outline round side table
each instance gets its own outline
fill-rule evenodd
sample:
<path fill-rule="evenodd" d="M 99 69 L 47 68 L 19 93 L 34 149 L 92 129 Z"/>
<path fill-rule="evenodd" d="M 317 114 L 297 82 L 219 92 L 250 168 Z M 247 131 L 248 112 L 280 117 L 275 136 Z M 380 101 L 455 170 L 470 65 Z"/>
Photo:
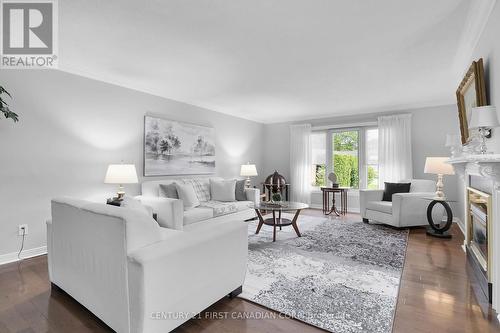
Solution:
<path fill-rule="evenodd" d="M 426 232 L 428 235 L 441 238 L 452 238 L 452 235 L 448 231 L 451 227 L 453 220 L 453 216 L 452 211 L 448 203 L 452 201 L 444 198 L 443 199 L 431 198 L 425 198 L 425 200 L 430 200 L 430 204 L 428 205 L 427 212 L 427 218 L 429 225 Z M 444 226 L 441 220 L 439 223 L 435 223 L 433 219 L 432 212 L 436 204 L 440 204 L 445 208 L 447 218 Z"/>

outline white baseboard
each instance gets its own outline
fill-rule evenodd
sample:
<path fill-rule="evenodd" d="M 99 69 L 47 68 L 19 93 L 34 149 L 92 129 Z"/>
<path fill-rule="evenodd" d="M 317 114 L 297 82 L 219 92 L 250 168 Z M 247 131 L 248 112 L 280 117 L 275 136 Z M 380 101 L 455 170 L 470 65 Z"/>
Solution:
<path fill-rule="evenodd" d="M 21 260 L 45 254 L 47 253 L 47 246 L 43 246 L 41 247 L 23 250 L 21 254 Z M 19 261 L 18 256 L 18 252 L 11 252 L 13 253 L 3 254 L 5 255 L 0 255 L 0 265 L 6 264 L 9 263 Z"/>
<path fill-rule="evenodd" d="M 454 222 L 458 225 L 464 236 L 465 238 L 465 230 L 463 229 L 463 225 L 461 220 L 459 218 L 455 217 L 453 218 L 453 222 Z"/>

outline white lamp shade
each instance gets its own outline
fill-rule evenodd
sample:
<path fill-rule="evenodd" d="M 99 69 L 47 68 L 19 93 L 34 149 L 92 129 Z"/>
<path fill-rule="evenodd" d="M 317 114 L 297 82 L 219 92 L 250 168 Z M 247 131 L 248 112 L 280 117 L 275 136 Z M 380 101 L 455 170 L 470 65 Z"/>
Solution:
<path fill-rule="evenodd" d="M 256 165 L 252 164 L 244 164 L 246 165 L 241 165 L 240 174 L 240 176 L 247 177 L 253 176 L 257 176 L 258 175 L 256 167 Z"/>
<path fill-rule="evenodd" d="M 424 169 L 424 173 L 434 174 L 451 175 L 455 175 L 454 170 L 451 164 L 446 163 L 444 162 L 450 158 L 448 157 L 427 157 L 426 160 Z"/>
<path fill-rule="evenodd" d="M 472 108 L 471 113 L 471 117 L 470 121 L 469 128 L 490 128 L 497 127 L 500 125 L 497 114 L 495 106 L 483 106 L 481 107 L 476 107 Z"/>
<path fill-rule="evenodd" d="M 138 183 L 138 179 L 136 170 L 135 165 L 131 164 L 112 164 L 108 166 L 105 178 L 104 183 L 111 184 L 123 184 Z"/>

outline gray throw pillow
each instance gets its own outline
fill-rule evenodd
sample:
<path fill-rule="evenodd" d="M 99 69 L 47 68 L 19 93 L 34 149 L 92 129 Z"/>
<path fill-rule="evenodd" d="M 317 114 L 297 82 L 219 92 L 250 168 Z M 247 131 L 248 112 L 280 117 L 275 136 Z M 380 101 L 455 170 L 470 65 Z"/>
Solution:
<path fill-rule="evenodd" d="M 192 184 L 191 183 L 185 184 L 181 184 L 175 183 L 176 188 L 179 196 L 179 199 L 183 201 L 184 209 L 185 211 L 196 207 L 200 206 L 200 203 L 197 197 L 194 189 Z"/>
<path fill-rule="evenodd" d="M 210 179 L 210 187 L 211 197 L 213 201 L 217 201 L 228 202 L 236 201 L 235 195 L 236 191 L 235 190 L 236 180 L 218 180 Z"/>
<path fill-rule="evenodd" d="M 235 192 L 235 196 L 237 201 L 247 201 L 247 197 L 245 191 L 245 185 L 246 181 L 244 180 L 238 180 L 236 181 Z"/>
<path fill-rule="evenodd" d="M 178 193 L 174 182 L 169 184 L 160 184 L 160 196 L 174 199 L 179 199 Z"/>

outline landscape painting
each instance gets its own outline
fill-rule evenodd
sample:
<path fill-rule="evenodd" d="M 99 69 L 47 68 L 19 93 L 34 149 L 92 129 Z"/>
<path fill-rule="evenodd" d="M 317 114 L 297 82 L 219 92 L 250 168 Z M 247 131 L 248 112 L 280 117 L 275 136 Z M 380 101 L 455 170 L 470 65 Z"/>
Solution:
<path fill-rule="evenodd" d="M 144 143 L 144 176 L 151 176 L 179 175 L 188 174 L 210 174 L 215 173 L 215 133 L 213 128 L 186 123 L 168 120 L 151 116 L 145 116 Z"/>

